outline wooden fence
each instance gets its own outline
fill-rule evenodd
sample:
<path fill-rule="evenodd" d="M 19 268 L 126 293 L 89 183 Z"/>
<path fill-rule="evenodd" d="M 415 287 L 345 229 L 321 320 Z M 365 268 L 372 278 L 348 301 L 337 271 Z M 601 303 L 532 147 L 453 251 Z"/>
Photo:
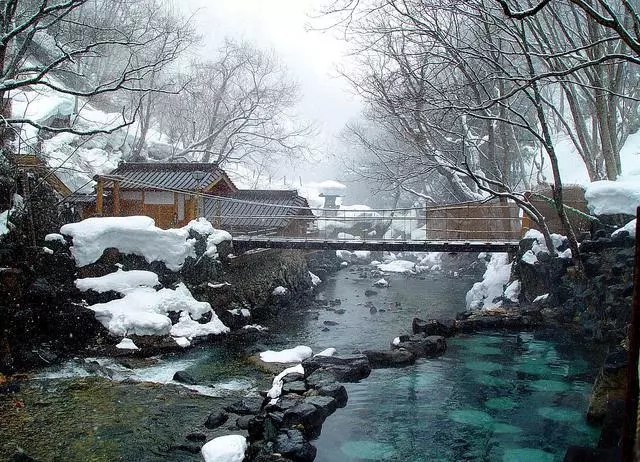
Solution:
<path fill-rule="evenodd" d="M 542 195 L 552 200 L 552 192 L 550 187 L 536 191 L 529 198 L 530 202 L 544 215 L 551 233 L 566 234 L 560 221 L 555 207 L 551 201 L 538 197 Z M 565 205 L 587 214 L 589 213 L 584 193 L 584 189 L 581 186 L 573 185 L 563 187 L 563 196 Z M 567 209 L 567 215 L 572 225 L 574 232 L 578 235 L 583 232 L 589 232 L 591 229 L 591 222 L 579 214 Z M 523 234 L 529 229 L 539 229 L 536 224 L 526 217 L 523 220 L 522 228 Z"/>
<path fill-rule="evenodd" d="M 426 207 L 426 238 L 436 240 L 455 240 L 510 241 L 517 241 L 521 236 L 521 225 L 520 210 L 515 204 L 503 203 L 496 201 L 490 201 L 482 203 L 476 202 L 442 206 Z"/>

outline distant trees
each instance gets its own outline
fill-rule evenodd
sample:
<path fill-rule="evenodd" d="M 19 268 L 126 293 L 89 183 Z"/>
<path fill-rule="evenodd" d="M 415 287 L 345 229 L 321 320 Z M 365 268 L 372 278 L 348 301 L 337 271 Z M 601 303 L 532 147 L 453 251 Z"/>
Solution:
<path fill-rule="evenodd" d="M 592 179 L 615 178 L 620 171 L 619 151 L 627 135 L 638 127 L 638 72 L 628 72 L 633 60 L 623 59 L 629 46 L 572 2 L 549 2 L 533 16 L 517 19 L 506 18 L 501 5 L 491 0 L 365 0 L 335 0 L 323 12 L 355 45 L 359 67 L 346 75 L 368 104 L 366 122 L 381 129 L 363 131 L 351 126 L 347 131 L 372 154 L 375 162 L 391 165 L 398 184 L 415 181 L 416 172 L 421 172 L 425 181 L 432 182 L 434 173 L 444 180 L 456 200 L 474 199 L 478 193 L 515 201 L 542 229 L 552 250 L 544 218 L 531 204 L 524 193 L 543 163 L 550 167 L 553 196 L 552 200 L 565 227 L 574 255 L 579 252 L 564 206 L 562 177 L 560 173 L 557 146 L 557 137 L 569 137 L 584 160 Z M 421 191 L 429 195 L 429 184 Z"/>
<path fill-rule="evenodd" d="M 160 130 L 165 132 L 176 146 L 175 158 L 207 162 L 214 161 L 222 165 L 229 162 L 259 165 L 270 162 L 277 158 L 295 157 L 307 151 L 307 138 L 312 132 L 311 126 L 295 117 L 293 110 L 300 97 L 298 87 L 274 53 L 257 48 L 249 43 L 227 40 L 210 61 L 193 63 L 184 74 L 190 83 L 178 94 L 165 98 L 164 109 L 159 115 Z"/>

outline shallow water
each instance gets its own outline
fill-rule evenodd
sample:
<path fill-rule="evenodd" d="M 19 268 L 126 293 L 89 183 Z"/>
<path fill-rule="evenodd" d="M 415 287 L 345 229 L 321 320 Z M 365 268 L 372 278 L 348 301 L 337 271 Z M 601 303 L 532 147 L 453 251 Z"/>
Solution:
<path fill-rule="evenodd" d="M 560 461 L 569 445 L 594 445 L 600 430 L 587 425 L 584 419 L 593 377 L 601 352 L 581 351 L 584 345 L 572 343 L 569 339 L 552 338 L 526 332 L 505 334 L 495 333 L 452 338 L 445 356 L 434 359 L 424 359 L 407 368 L 374 370 L 370 377 L 356 384 L 346 384 L 349 396 L 348 405 L 331 416 L 324 424 L 321 436 L 314 443 L 318 449 L 317 462 L 386 460 L 393 461 Z M 364 291 L 371 288 L 372 281 L 342 270 L 326 287 L 322 295 L 327 299 L 341 298 L 342 315 L 329 311 L 320 311 L 318 320 L 299 322 L 295 328 L 285 329 L 290 344 L 307 344 L 317 351 L 331 346 L 344 353 L 370 348 L 387 349 L 393 337 L 410 331 L 412 317 L 452 317 L 464 308 L 464 295 L 473 282 L 469 279 L 451 278 L 441 275 L 420 279 L 391 274 L 390 289 L 377 289 L 378 295 L 366 297 Z M 364 304 L 371 301 L 379 310 L 373 314 Z M 325 319 L 339 322 L 326 332 Z"/>

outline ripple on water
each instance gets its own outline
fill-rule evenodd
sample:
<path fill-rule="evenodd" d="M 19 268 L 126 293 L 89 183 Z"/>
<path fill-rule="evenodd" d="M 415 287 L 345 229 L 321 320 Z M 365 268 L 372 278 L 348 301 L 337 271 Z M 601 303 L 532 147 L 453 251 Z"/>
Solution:
<path fill-rule="evenodd" d="M 516 402 L 512 398 L 506 397 L 498 397 L 489 399 L 485 402 L 485 406 L 490 409 L 497 410 L 513 410 L 516 406 Z"/>
<path fill-rule="evenodd" d="M 494 372 L 503 369 L 502 365 L 498 363 L 486 361 L 468 361 L 464 363 L 464 367 L 470 370 L 484 372 Z"/>
<path fill-rule="evenodd" d="M 516 426 L 500 422 L 495 422 L 492 427 L 493 433 L 506 434 L 517 434 L 522 433 L 522 429 Z"/>
<path fill-rule="evenodd" d="M 396 451 L 394 445 L 368 440 L 354 440 L 342 444 L 341 449 L 342 452 L 352 458 L 370 460 L 383 460 L 388 459 L 394 456 Z"/>
<path fill-rule="evenodd" d="M 516 448 L 506 450 L 503 457 L 503 462 L 521 462 L 525 461 L 530 462 L 554 462 L 554 454 L 539 449 L 531 448 Z"/>
<path fill-rule="evenodd" d="M 553 380 L 536 380 L 528 383 L 528 386 L 532 389 L 536 391 L 553 392 L 562 392 L 566 391 L 570 389 L 570 384 L 561 381 Z"/>
<path fill-rule="evenodd" d="M 461 409 L 450 412 L 449 417 L 454 421 L 458 423 L 476 426 L 487 426 L 493 422 L 493 418 L 489 414 L 485 412 L 472 409 Z"/>
<path fill-rule="evenodd" d="M 544 407 L 537 410 L 538 414 L 544 418 L 555 421 L 560 422 L 579 422 L 583 420 L 583 416 L 582 413 L 576 410 L 568 408 L 554 407 Z"/>
<path fill-rule="evenodd" d="M 543 362 L 534 358 L 531 358 L 527 361 L 516 365 L 512 368 L 516 371 L 531 375 L 547 376 L 553 375 L 554 371 L 548 366 Z"/>
<path fill-rule="evenodd" d="M 487 374 L 483 374 L 474 377 L 473 380 L 476 382 L 481 384 L 485 386 L 496 387 L 505 387 L 510 386 L 511 382 L 505 379 Z"/>

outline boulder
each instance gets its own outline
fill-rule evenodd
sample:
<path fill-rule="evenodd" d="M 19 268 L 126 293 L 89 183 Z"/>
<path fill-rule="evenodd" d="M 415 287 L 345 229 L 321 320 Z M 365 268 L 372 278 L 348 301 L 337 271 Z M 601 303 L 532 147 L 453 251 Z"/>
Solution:
<path fill-rule="evenodd" d="M 338 407 L 336 399 L 328 396 L 321 396 L 317 395 L 315 396 L 310 396 L 304 399 L 304 402 L 311 404 L 317 408 L 322 414 L 323 420 L 334 412 Z"/>
<path fill-rule="evenodd" d="M 302 394 L 306 392 L 307 390 L 306 385 L 304 381 L 294 381 L 292 382 L 284 383 L 282 390 L 283 393 L 293 393 Z"/>
<path fill-rule="evenodd" d="M 186 372 L 184 371 L 176 371 L 173 376 L 173 380 L 177 382 L 190 385 L 194 385 L 198 382 Z"/>
<path fill-rule="evenodd" d="M 595 380 L 590 399 L 587 414 L 587 420 L 592 423 L 597 423 L 602 422 L 607 414 L 608 401 L 619 399 L 624 400 L 627 374 L 627 354 L 625 350 L 619 349 L 609 354 L 606 359 Z"/>
<path fill-rule="evenodd" d="M 403 349 L 409 351 L 416 357 L 431 357 L 441 355 L 446 351 L 447 345 L 445 337 L 433 335 L 429 336 L 422 334 L 415 334 L 410 336 L 405 335 L 399 337 L 400 341 L 391 346 L 396 349 Z"/>
<path fill-rule="evenodd" d="M 369 376 L 371 369 L 367 356 L 360 354 L 355 355 L 315 356 L 304 360 L 302 363 L 307 378 L 314 372 L 319 369 L 324 369 L 333 375 L 338 382 L 356 382 Z M 308 378 L 307 383 L 309 384 Z"/>
<path fill-rule="evenodd" d="M 206 428 L 210 429 L 214 429 L 226 423 L 229 417 L 227 413 L 221 411 L 219 412 L 214 412 L 210 414 L 204 424 Z"/>
<path fill-rule="evenodd" d="M 284 416 L 283 421 L 285 426 L 289 428 L 299 425 L 303 426 L 307 435 L 314 435 L 318 433 L 318 429 L 322 424 L 325 418 L 324 412 L 316 406 L 308 402 L 304 401 L 284 411 Z"/>
<path fill-rule="evenodd" d="M 290 429 L 285 432 L 280 433 L 276 438 L 274 444 L 274 451 L 283 455 L 283 456 L 296 462 L 312 462 L 315 458 L 317 449 L 307 441 L 299 430 L 294 429 Z"/>
<path fill-rule="evenodd" d="M 413 334 L 417 334 L 422 333 L 426 335 L 438 335 L 450 337 L 456 334 L 456 324 L 454 319 L 435 319 L 423 320 L 418 318 L 414 318 L 412 324 L 412 330 Z"/>
<path fill-rule="evenodd" d="M 367 350 L 362 353 L 368 358 L 370 364 L 373 369 L 395 367 L 403 367 L 415 363 L 416 357 L 412 352 L 402 349 L 395 349 L 386 351 Z"/>
<path fill-rule="evenodd" d="M 224 408 L 225 411 L 239 415 L 248 415 L 252 414 L 255 415 L 259 413 L 262 408 L 262 406 L 264 399 L 260 397 L 249 397 L 243 399 L 228 406 Z"/>
<path fill-rule="evenodd" d="M 346 406 L 348 399 L 348 395 L 346 389 L 343 385 L 336 383 L 331 383 L 317 388 L 317 392 L 319 396 L 325 396 L 335 398 L 337 407 L 342 407 Z"/>

